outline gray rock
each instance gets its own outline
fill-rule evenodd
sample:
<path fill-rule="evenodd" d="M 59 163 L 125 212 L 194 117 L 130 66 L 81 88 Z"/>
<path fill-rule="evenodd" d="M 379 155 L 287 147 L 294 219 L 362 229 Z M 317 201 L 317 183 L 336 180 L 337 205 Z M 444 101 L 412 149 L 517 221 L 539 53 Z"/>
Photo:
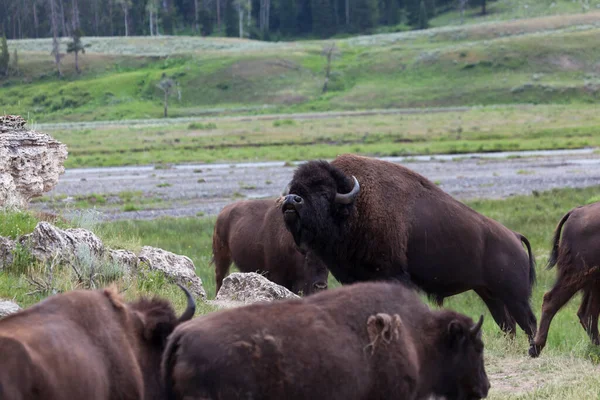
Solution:
<path fill-rule="evenodd" d="M 110 249 L 108 254 L 109 258 L 114 262 L 124 267 L 128 273 L 132 273 L 136 271 L 139 263 L 139 259 L 133 251 L 118 249 L 120 250 L 114 250 Z"/>
<path fill-rule="evenodd" d="M 300 297 L 287 289 L 270 281 L 262 275 L 253 272 L 251 273 L 233 273 L 226 277 L 215 299 L 212 304 L 218 307 L 224 308 L 228 308 L 260 302 L 268 302 L 285 299 L 299 299 Z"/>
<path fill-rule="evenodd" d="M 13 251 L 16 245 L 15 241 L 4 237 L 0 237 L 0 270 L 4 268 L 7 265 L 12 264 L 13 260 Z"/>
<path fill-rule="evenodd" d="M 161 249 L 148 246 L 144 246 L 138 256 L 139 260 L 148 264 L 151 269 L 158 270 L 164 273 L 169 278 L 175 282 L 185 286 L 194 294 L 202 299 L 206 299 L 206 293 L 203 287 L 201 279 L 196 274 L 195 267 L 191 259 L 186 256 L 175 254 Z"/>
<path fill-rule="evenodd" d="M 0 319 L 11 314 L 13 314 L 17 312 L 21 309 L 18 304 L 14 303 L 15 302 L 0 299 Z"/>
<path fill-rule="evenodd" d="M 104 245 L 98 237 L 90 231 L 79 228 L 63 230 L 47 222 L 39 222 L 32 233 L 21 237 L 19 241 L 22 245 L 29 248 L 33 257 L 38 260 L 44 262 L 57 256 L 61 261 L 67 261 L 78 255 L 84 249 L 92 255 L 99 258 L 103 256 L 105 251 Z"/>
<path fill-rule="evenodd" d="M 25 120 L 17 116 L 8 115 L 0 117 L 0 207 L 14 207 L 21 208 L 25 207 L 31 198 L 39 196 L 51 190 L 58 182 L 59 177 L 64 171 L 63 165 L 68 153 L 65 145 L 57 141 L 48 135 L 24 128 Z"/>

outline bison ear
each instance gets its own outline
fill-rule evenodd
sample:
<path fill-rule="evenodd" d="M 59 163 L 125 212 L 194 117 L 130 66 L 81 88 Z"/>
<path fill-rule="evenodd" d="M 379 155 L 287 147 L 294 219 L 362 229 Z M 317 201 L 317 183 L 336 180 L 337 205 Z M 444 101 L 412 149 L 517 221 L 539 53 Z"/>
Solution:
<path fill-rule="evenodd" d="M 140 323 L 142 335 L 145 340 L 155 343 L 164 343 L 169 334 L 175 329 L 175 322 L 171 315 L 155 313 L 144 313 L 136 310 L 136 315 Z"/>
<path fill-rule="evenodd" d="M 452 320 L 448 325 L 448 334 L 449 342 L 451 346 L 459 345 L 463 344 L 465 340 L 467 335 L 467 331 L 463 325 L 457 320 Z"/>

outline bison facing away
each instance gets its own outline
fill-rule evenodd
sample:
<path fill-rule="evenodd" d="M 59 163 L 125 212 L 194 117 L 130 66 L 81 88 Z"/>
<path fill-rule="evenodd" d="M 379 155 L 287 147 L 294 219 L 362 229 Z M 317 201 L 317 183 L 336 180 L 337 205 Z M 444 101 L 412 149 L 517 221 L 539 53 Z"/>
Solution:
<path fill-rule="evenodd" d="M 577 314 L 582 325 L 590 337 L 593 344 L 600 345 L 600 341 L 598 329 L 598 319 L 600 312 L 600 202 L 575 208 L 571 210 L 562 217 L 555 231 L 553 239 L 553 246 L 548 264 L 548 269 L 557 264 L 557 280 L 552 289 L 544 295 L 540 326 L 534 342 L 530 349 L 530 356 L 537 356 L 545 345 L 551 321 L 555 315 L 578 291 L 583 290 L 583 298 Z"/>
<path fill-rule="evenodd" d="M 298 167 L 291 182 L 289 192 L 282 204 L 285 223 L 299 247 L 313 251 L 323 260 L 335 278 L 343 284 L 371 280 L 398 280 L 414 284 L 442 304 L 444 298 L 472 289 L 483 299 L 495 320 L 502 329 L 514 335 L 516 329 L 515 320 L 532 341 L 536 328 L 536 319 L 528 302 L 535 279 L 534 261 L 528 240 L 523 236 L 508 229 L 499 223 L 478 213 L 450 196 L 424 177 L 402 166 L 388 162 L 354 155 L 342 155 L 330 163 L 323 161 L 311 161 Z"/>
<path fill-rule="evenodd" d="M 188 291 L 184 289 L 188 298 L 188 305 L 181 317 L 177 318 L 171 305 L 163 299 L 143 299 L 125 304 L 113 288 L 93 291 L 74 291 L 53 296 L 23 311 L 0 320 L 0 399 L 15 400 L 69 400 L 160 399 L 165 397 L 160 378 L 160 361 L 167 337 L 179 323 L 191 319 L 195 311 L 195 303 Z"/>
<path fill-rule="evenodd" d="M 215 224 L 213 238 L 213 257 L 215 268 L 217 293 L 218 292 L 233 260 L 241 272 L 262 272 L 271 281 L 287 288 L 295 293 L 301 292 L 307 295 L 327 288 L 328 271 L 322 261 L 309 252 L 305 255 L 298 251 L 293 239 L 285 227 L 281 214 L 275 200 L 246 200 L 227 205 L 219 214 Z"/>
<path fill-rule="evenodd" d="M 303 299 L 251 305 L 202 316 L 178 327 L 171 336 L 163 357 L 162 369 L 168 399 L 231 400 L 237 399 L 290 400 L 320 399 L 327 400 L 423 399 L 433 395 L 445 396 L 448 400 L 486 398 L 490 385 L 484 368 L 483 351 L 480 330 L 483 318 L 476 324 L 468 317 L 448 310 L 432 311 L 418 297 L 414 291 L 399 283 L 369 283 L 356 284 L 318 293 Z"/>

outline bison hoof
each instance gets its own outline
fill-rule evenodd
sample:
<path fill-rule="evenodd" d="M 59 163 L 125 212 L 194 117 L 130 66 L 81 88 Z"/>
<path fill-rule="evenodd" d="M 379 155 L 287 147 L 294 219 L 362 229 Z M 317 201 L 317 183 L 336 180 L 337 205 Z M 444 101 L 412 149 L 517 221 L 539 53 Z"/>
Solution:
<path fill-rule="evenodd" d="M 533 358 L 535 358 L 539 356 L 541 352 L 541 347 L 534 344 L 531 344 L 529 350 L 529 356 Z"/>

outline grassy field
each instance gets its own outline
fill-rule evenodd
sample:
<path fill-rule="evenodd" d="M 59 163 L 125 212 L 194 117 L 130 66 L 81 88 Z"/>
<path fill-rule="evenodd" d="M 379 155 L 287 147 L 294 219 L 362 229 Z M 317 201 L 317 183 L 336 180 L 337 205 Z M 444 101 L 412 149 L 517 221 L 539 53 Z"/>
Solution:
<path fill-rule="evenodd" d="M 8 47 L 20 50 L 21 75 L 0 82 L 0 112 L 21 114 L 37 122 L 92 121 L 130 119 L 160 118 L 162 114 L 162 94 L 156 86 L 163 72 L 177 78 L 182 89 L 180 100 L 171 98 L 170 117 L 198 116 L 210 110 L 214 112 L 269 105 L 268 112 L 290 112 L 367 109 L 378 108 L 536 103 L 545 104 L 583 104 L 596 102 L 600 85 L 598 63 L 600 11 L 583 14 L 552 16 L 523 20 L 479 23 L 461 26 L 448 26 L 426 30 L 354 37 L 336 40 L 341 55 L 333 62 L 329 93 L 322 94 L 324 60 L 320 53 L 324 42 L 316 41 L 269 43 L 235 39 L 187 37 L 83 38 L 92 46 L 82 59 L 84 73 L 76 75 L 70 55 L 63 58 L 65 75 L 63 80 L 55 79 L 49 54 L 50 39 L 11 41 Z"/>
<path fill-rule="evenodd" d="M 487 368 L 493 384 L 490 399 L 595 399 L 600 389 L 597 365 L 600 361 L 600 350 L 590 344 L 576 317 L 579 297 L 572 301 L 554 318 L 546 348 L 540 360 L 527 359 L 527 342 L 520 330 L 516 341 L 510 341 L 501 334 L 482 301 L 473 293 L 465 293 L 446 300 L 445 306 L 475 317 L 481 314 L 485 314 L 484 339 L 486 346 Z M 555 271 L 544 270 L 550 246 L 549 241 L 556 223 L 565 212 L 575 206 L 599 200 L 599 186 L 579 190 L 567 189 L 550 191 L 527 197 L 515 197 L 505 200 L 485 200 L 470 202 L 470 206 L 528 237 L 538 261 L 538 281 L 532 300 L 534 311 L 539 318 L 543 293 L 549 289 L 554 281 Z M 143 245 L 156 246 L 191 257 L 210 297 L 214 297 L 214 270 L 210 264 L 213 218 L 174 219 L 170 218 L 151 221 L 125 221 L 94 226 L 94 231 L 110 246 L 137 250 Z M 22 269 L 13 267 L 0 274 L 0 297 L 14 298 L 24 306 L 31 304 L 48 294 L 26 295 L 33 290 L 26 280 Z M 157 275 L 151 275 L 137 280 L 126 293 L 130 298 L 143 293 L 156 293 L 175 300 L 179 308 L 183 307 L 183 300 L 178 291 Z M 32 230 L 37 220 L 32 215 L 20 214 L 0 214 L 0 236 L 14 237 Z M 331 287 L 339 285 L 332 278 Z M 201 312 L 209 312 L 210 308 L 205 306 Z"/>

